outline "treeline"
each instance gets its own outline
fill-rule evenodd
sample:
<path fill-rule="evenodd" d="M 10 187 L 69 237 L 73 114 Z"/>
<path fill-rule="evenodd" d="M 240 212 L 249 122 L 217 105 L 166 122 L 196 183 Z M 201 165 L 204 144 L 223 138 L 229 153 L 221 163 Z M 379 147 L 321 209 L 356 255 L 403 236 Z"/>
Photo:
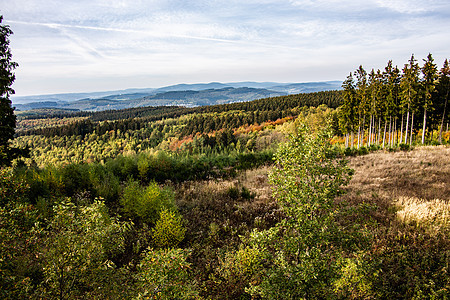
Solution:
<path fill-rule="evenodd" d="M 391 147 L 397 144 L 413 144 L 414 135 L 421 134 L 421 143 L 424 144 L 427 135 L 431 141 L 433 131 L 438 130 L 438 141 L 442 144 L 442 135 L 446 121 L 448 125 L 449 114 L 447 106 L 450 88 L 450 68 L 447 58 L 439 72 L 431 54 L 429 54 L 420 67 L 413 55 L 401 70 L 390 61 L 383 71 L 372 69 L 369 73 L 361 66 L 347 77 L 343 84 L 343 101 L 340 111 L 339 125 L 342 133 L 346 136 L 345 142 L 346 146 L 353 147 L 355 133 L 357 147 L 365 145 L 370 146 L 374 144 Z M 416 129 L 420 126 L 421 130 Z"/>
<path fill-rule="evenodd" d="M 160 120 L 180 117 L 184 115 L 197 114 L 209 114 L 216 113 L 211 119 L 211 115 L 195 117 L 187 122 L 186 128 L 180 134 L 187 135 L 198 132 L 203 133 L 224 129 L 237 128 L 244 125 L 260 124 L 264 122 L 275 120 L 297 114 L 295 109 L 305 106 L 316 107 L 322 104 L 335 108 L 339 106 L 342 100 L 340 91 L 327 91 L 312 93 L 284 96 L 223 105 L 205 106 L 192 108 L 172 107 L 152 107 L 136 108 L 114 111 L 94 112 L 79 112 L 69 116 L 74 117 L 88 117 L 88 119 L 77 121 L 71 124 L 60 126 L 26 130 L 19 132 L 17 136 L 30 135 L 42 135 L 47 137 L 56 136 L 84 135 L 95 132 L 99 135 L 112 130 L 117 131 L 138 130 L 146 127 L 149 122 Z M 222 113 L 238 111 L 243 113 L 236 114 L 218 115 Z M 61 116 L 68 117 L 65 113 Z M 107 121 L 116 120 L 113 122 Z"/>
<path fill-rule="evenodd" d="M 59 127 L 47 128 L 48 136 L 36 135 L 18 136 L 14 142 L 16 146 L 31 148 L 31 158 L 25 161 L 29 164 L 35 164 L 40 167 L 70 163 L 93 162 L 104 162 L 121 154 L 129 156 L 145 151 L 162 151 L 178 153 L 188 153 L 194 155 L 215 155 L 232 151 L 243 152 L 259 152 L 268 149 L 274 149 L 279 142 L 283 140 L 284 133 L 289 131 L 293 122 L 294 117 L 287 117 L 273 121 L 243 126 L 236 128 L 229 128 L 229 123 L 221 124 L 222 129 L 206 132 L 204 128 L 196 128 L 197 131 L 187 135 L 184 131 L 191 118 L 199 118 L 215 120 L 228 120 L 227 116 L 244 118 L 253 112 L 233 111 L 220 114 L 196 114 L 192 116 L 185 116 L 175 119 L 169 119 L 147 123 L 145 129 L 138 126 L 121 127 L 123 123 L 139 121 L 139 119 L 123 120 L 112 122 L 106 121 L 95 125 L 87 119 L 84 120 L 84 132 L 77 129 L 79 127 Z M 334 131 L 337 127 L 337 116 L 336 111 L 323 105 L 317 108 L 302 107 L 294 110 L 295 114 L 302 118 L 311 117 L 317 125 L 323 122 L 324 116 L 329 116 L 336 120 L 333 124 Z M 73 135 L 58 135 L 58 130 L 72 130 Z M 85 132 L 94 128 L 94 132 L 83 135 L 76 135 Z"/>

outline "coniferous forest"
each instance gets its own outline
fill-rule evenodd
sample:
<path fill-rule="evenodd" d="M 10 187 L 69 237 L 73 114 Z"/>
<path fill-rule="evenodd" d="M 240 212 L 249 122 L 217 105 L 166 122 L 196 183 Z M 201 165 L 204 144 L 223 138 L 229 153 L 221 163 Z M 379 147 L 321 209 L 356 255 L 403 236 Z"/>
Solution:
<path fill-rule="evenodd" d="M 343 81 L 342 90 L 291 95 L 229 104 L 188 108 L 175 106 L 145 107 L 99 112 L 75 112 L 47 109 L 14 113 L 10 99 L 16 65 L 12 60 L 9 37 L 12 33 L 8 26 L 0 24 L 2 69 L 0 138 L 0 298 L 5 299 L 447 299 L 450 294 L 450 222 L 450 147 L 449 115 L 450 67 L 446 59 L 440 68 L 430 54 L 420 63 L 414 56 L 400 69 L 389 60 L 386 67 L 368 72 L 361 66 Z"/>

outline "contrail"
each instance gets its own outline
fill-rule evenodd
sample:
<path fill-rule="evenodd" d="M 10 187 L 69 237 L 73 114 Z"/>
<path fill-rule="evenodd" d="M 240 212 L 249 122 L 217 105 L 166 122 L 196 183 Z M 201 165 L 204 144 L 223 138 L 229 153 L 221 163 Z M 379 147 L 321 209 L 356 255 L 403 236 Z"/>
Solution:
<path fill-rule="evenodd" d="M 124 29 L 120 28 L 100 27 L 80 25 L 74 25 L 55 23 L 51 23 L 29 22 L 9 20 L 8 23 L 14 23 L 18 24 L 29 25 L 42 26 L 52 28 L 64 28 L 81 29 L 103 31 L 117 32 L 128 33 L 137 33 L 144 34 L 155 37 L 162 38 L 172 37 L 190 39 L 200 40 L 213 41 L 227 43 L 242 43 L 241 41 L 237 41 L 224 39 L 205 37 L 194 36 L 190 35 L 168 34 L 169 35 L 160 34 L 143 30 Z"/>
<path fill-rule="evenodd" d="M 206 37 L 195 36 L 191 35 L 169 34 L 162 34 L 143 30 L 127 29 L 120 28 L 102 27 L 91 26 L 81 25 L 77 25 L 54 23 L 30 22 L 9 20 L 8 22 L 13 23 L 27 25 L 42 26 L 50 28 L 61 28 L 80 29 L 102 31 L 114 32 L 129 33 L 136 33 L 143 34 L 157 38 L 170 38 L 170 37 L 196 40 L 211 41 L 223 43 L 234 44 L 257 46 L 268 48 L 272 48 L 294 50 L 306 50 L 302 47 L 289 46 L 277 44 L 273 44 L 250 41 L 242 40 L 235 40 L 225 39 Z"/>

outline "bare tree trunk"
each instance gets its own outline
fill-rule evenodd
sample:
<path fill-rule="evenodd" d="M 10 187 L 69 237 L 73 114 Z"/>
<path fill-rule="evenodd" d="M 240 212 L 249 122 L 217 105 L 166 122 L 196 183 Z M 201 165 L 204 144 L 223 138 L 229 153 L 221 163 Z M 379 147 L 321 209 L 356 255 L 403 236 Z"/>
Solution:
<path fill-rule="evenodd" d="M 353 148 L 354 142 L 354 134 L 352 130 L 351 135 L 351 148 Z"/>
<path fill-rule="evenodd" d="M 365 124 L 365 115 L 364 113 L 363 120 L 361 134 L 361 146 L 364 146 L 365 128 L 364 130 Z"/>
<path fill-rule="evenodd" d="M 357 149 L 359 149 L 360 145 L 360 124 L 358 127 L 357 142 Z"/>
<path fill-rule="evenodd" d="M 371 114 L 370 118 L 369 127 L 368 140 L 368 144 L 369 148 L 371 146 L 372 132 L 372 128 L 373 122 L 372 122 L 373 117 Z"/>
<path fill-rule="evenodd" d="M 442 134 L 444 122 L 445 117 L 446 113 L 446 109 L 448 101 L 448 91 L 446 97 L 446 98 L 444 106 L 443 114 L 442 118 L 441 123 L 439 134 L 439 143 L 442 144 Z M 448 122 L 447 124 L 447 132 L 448 130 Z"/>
<path fill-rule="evenodd" d="M 402 113 L 401 125 L 400 134 L 400 143 L 402 143 L 403 139 L 403 131 L 404 117 L 404 113 Z"/>
<path fill-rule="evenodd" d="M 375 144 L 376 131 L 375 116 L 372 116 L 372 138 L 371 143 L 374 144 Z"/>
<path fill-rule="evenodd" d="M 386 133 L 387 125 L 387 120 L 386 118 L 385 123 L 383 138 L 382 147 L 385 148 Z"/>
<path fill-rule="evenodd" d="M 398 135 L 397 120 L 397 116 L 394 120 L 394 132 L 393 141 L 393 145 L 397 145 L 396 144 L 398 140 Z"/>
<path fill-rule="evenodd" d="M 345 138 L 345 147 L 347 148 L 348 147 L 349 133 L 346 133 Z"/>
<path fill-rule="evenodd" d="M 423 123 L 422 138 L 422 143 L 423 145 L 425 141 L 425 137 L 426 123 L 426 118 L 427 110 L 425 107 L 424 112 L 424 119 Z"/>
<path fill-rule="evenodd" d="M 381 117 L 377 120 L 379 120 L 378 125 L 378 132 L 377 141 L 377 145 L 381 144 L 380 143 L 381 135 Z"/>
<path fill-rule="evenodd" d="M 392 133 L 391 135 L 392 125 L 392 118 L 390 115 L 389 122 L 389 129 L 388 133 L 389 131 L 388 140 L 388 145 L 391 146 L 391 139 L 392 135 L 391 137 Z"/>
<path fill-rule="evenodd" d="M 412 112 L 411 126 L 410 141 L 410 146 L 412 145 L 413 131 L 414 116 L 414 112 Z"/>
<path fill-rule="evenodd" d="M 409 113 L 410 113 L 409 109 L 409 105 L 408 104 L 408 108 L 406 120 L 405 136 L 404 142 L 406 145 L 407 141 L 408 134 L 409 118 Z"/>

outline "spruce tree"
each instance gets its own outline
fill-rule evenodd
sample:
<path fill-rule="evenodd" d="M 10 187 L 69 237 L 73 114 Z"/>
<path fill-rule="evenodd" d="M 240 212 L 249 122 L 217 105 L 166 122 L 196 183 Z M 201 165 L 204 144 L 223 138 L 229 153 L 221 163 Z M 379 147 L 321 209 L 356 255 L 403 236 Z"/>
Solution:
<path fill-rule="evenodd" d="M 406 126 L 404 143 L 406 144 L 408 140 L 408 135 L 409 127 L 411 127 L 410 133 L 411 137 L 413 133 L 413 125 L 411 122 L 411 126 L 409 126 L 410 114 L 414 115 L 414 112 L 417 105 L 417 100 L 419 92 L 419 67 L 416 60 L 412 54 L 409 63 L 404 65 L 403 71 L 403 75 L 400 83 L 402 106 L 406 108 L 407 115 L 406 118 Z"/>
<path fill-rule="evenodd" d="M 432 57 L 431 52 L 424 61 L 424 66 L 422 67 L 423 81 L 424 100 L 423 104 L 424 114 L 423 124 L 422 137 L 422 144 L 426 143 L 425 142 L 425 136 L 427 117 L 427 111 L 432 108 L 433 103 L 432 102 L 432 93 L 434 92 L 436 85 L 436 80 L 438 76 L 437 72 L 437 68 Z"/>
<path fill-rule="evenodd" d="M 442 68 L 440 72 L 439 78 L 439 82 L 437 87 L 440 97 L 439 96 L 442 106 L 442 115 L 440 127 L 439 132 L 439 143 L 442 143 L 442 134 L 444 125 L 444 121 L 446 117 L 447 113 L 448 115 L 447 108 L 448 100 L 450 92 L 450 67 L 448 59 L 446 59 Z"/>
<path fill-rule="evenodd" d="M 10 142 L 14 137 L 16 122 L 16 117 L 14 114 L 14 110 L 11 105 L 10 95 L 14 94 L 14 91 L 11 87 L 15 79 L 14 70 L 19 64 L 12 62 L 12 55 L 9 46 L 9 37 L 12 33 L 12 32 L 8 25 L 2 25 L 3 16 L 0 16 L 0 166 L 9 165 L 14 157 L 19 153 L 18 149 L 10 148 Z"/>

